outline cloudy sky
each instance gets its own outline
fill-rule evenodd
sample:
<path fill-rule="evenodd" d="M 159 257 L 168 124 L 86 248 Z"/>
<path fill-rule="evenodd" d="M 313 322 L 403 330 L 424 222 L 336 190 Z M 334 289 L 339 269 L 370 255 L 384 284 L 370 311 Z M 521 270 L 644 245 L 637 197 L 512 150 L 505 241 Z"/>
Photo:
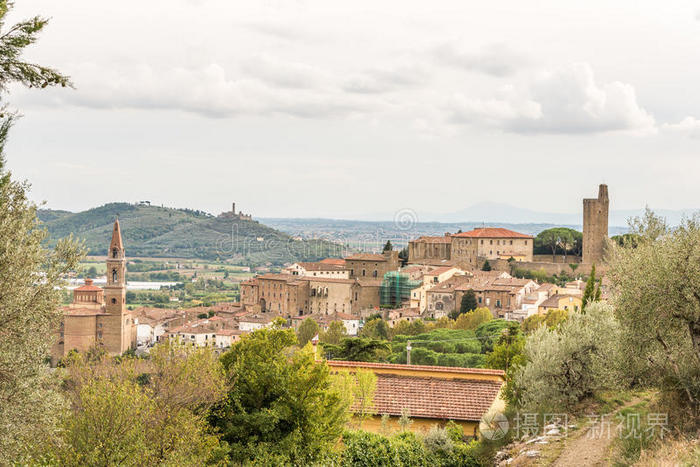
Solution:
<path fill-rule="evenodd" d="M 13 89 L 9 101 L 25 115 L 13 130 L 7 154 L 13 173 L 33 183 L 33 196 L 53 208 L 79 210 L 109 202 L 149 200 L 153 203 L 221 212 L 233 202 L 257 216 L 357 218 L 413 208 L 425 218 L 431 212 L 452 212 L 486 200 L 542 211 L 569 212 L 580 210 L 582 197 L 596 195 L 598 183 L 609 183 L 613 208 L 700 208 L 700 1 L 474 2 L 457 1 L 193 0 L 98 2 L 91 0 L 21 0 L 13 13 L 14 19 L 40 14 L 53 18 L 47 30 L 28 54 L 29 59 L 56 67 L 72 77 L 76 89 L 36 90 Z"/>

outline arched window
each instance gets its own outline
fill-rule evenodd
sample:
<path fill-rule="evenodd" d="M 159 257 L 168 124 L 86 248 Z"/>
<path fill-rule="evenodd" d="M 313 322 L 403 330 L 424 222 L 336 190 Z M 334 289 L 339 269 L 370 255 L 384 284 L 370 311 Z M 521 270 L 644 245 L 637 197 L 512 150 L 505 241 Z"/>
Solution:
<path fill-rule="evenodd" d="M 112 251 L 112 254 L 113 258 L 117 258 L 118 256 L 118 251 L 115 247 Z"/>
<path fill-rule="evenodd" d="M 118 274 L 116 269 L 113 269 L 112 274 L 112 281 L 116 283 L 118 280 Z"/>

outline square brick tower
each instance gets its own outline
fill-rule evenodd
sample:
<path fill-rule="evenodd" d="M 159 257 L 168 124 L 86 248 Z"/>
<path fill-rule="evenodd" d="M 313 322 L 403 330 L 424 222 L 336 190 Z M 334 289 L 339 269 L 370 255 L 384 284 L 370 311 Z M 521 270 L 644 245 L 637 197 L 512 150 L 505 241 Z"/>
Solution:
<path fill-rule="evenodd" d="M 111 354 L 120 354 L 132 347 L 132 338 L 134 323 L 126 308 L 126 260 L 120 228 L 119 221 L 115 220 L 114 226 L 106 263 L 106 270 L 107 282 L 104 289 L 106 316 L 99 317 L 103 324 L 103 341 L 107 351 Z"/>
<path fill-rule="evenodd" d="M 598 199 L 583 199 L 583 256 L 582 261 L 586 264 L 597 264 L 601 263 L 604 257 L 605 249 L 608 239 L 608 224 L 609 204 L 608 187 L 603 183 L 599 187 Z"/>

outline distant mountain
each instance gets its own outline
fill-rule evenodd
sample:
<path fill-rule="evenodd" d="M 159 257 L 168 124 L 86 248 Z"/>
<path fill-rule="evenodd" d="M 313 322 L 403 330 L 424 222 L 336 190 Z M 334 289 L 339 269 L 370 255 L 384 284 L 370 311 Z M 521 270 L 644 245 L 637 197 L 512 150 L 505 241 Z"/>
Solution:
<path fill-rule="evenodd" d="M 112 203 L 78 213 L 52 210 L 39 210 L 38 217 L 45 225 L 50 235 L 49 243 L 54 244 L 59 239 L 72 234 L 85 242 L 90 254 L 103 256 L 107 248 L 114 219 L 119 218 L 128 256 L 197 258 L 231 260 L 236 263 L 254 266 L 269 264 L 277 265 L 297 261 L 312 261 L 338 254 L 340 246 L 324 240 L 299 240 L 256 221 L 242 220 L 213 215 L 200 211 L 123 203 Z"/>
<path fill-rule="evenodd" d="M 482 202 L 461 210 L 449 213 L 439 214 L 432 213 L 418 216 L 420 220 L 451 223 L 458 222 L 483 222 L 487 223 L 504 222 L 515 224 L 531 224 L 536 223 L 562 225 L 582 225 L 582 213 L 557 213 L 536 211 L 503 203 Z M 641 208 L 636 210 L 612 210 L 609 215 L 609 226 L 625 227 L 629 218 L 642 215 L 645 209 Z M 677 225 L 684 216 L 688 216 L 695 212 L 699 213 L 700 209 L 670 210 L 659 209 L 653 211 L 658 215 L 665 217 L 670 224 Z"/>

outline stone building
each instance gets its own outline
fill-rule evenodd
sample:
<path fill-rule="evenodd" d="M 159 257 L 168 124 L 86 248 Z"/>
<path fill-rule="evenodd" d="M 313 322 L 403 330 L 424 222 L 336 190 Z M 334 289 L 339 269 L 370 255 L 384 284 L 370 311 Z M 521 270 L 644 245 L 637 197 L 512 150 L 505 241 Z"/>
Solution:
<path fill-rule="evenodd" d="M 451 248 L 452 238 L 448 232 L 443 236 L 422 236 L 409 242 L 409 255 L 408 262 L 410 263 L 437 260 L 449 260 L 451 256 Z"/>
<path fill-rule="evenodd" d="M 52 359 L 54 363 L 72 350 L 86 351 L 92 348 L 104 349 L 109 355 L 119 355 L 128 350 L 136 348 L 137 332 L 137 321 L 126 308 L 126 259 L 118 220 L 115 221 L 106 263 L 107 282 L 104 289 L 94 285 L 92 279 L 86 279 L 85 284 L 73 290 L 73 302 L 63 310 L 63 319 L 60 326 L 58 339 L 52 348 Z"/>
<path fill-rule="evenodd" d="M 219 217 L 230 219 L 241 220 L 245 220 L 252 221 L 252 214 L 244 214 L 242 211 L 236 212 L 236 205 L 235 201 L 232 205 L 232 210 L 228 212 L 221 213 Z"/>
<path fill-rule="evenodd" d="M 359 253 L 345 258 L 345 268 L 350 271 L 349 278 L 365 278 L 382 279 L 385 273 L 398 270 L 399 264 L 398 251 L 391 250 L 382 254 L 364 253 Z"/>
<path fill-rule="evenodd" d="M 608 187 L 604 183 L 599 186 L 598 198 L 592 199 L 583 199 L 583 263 L 588 264 L 600 263 L 604 257 L 605 249 L 608 239 L 608 224 L 609 204 Z"/>
<path fill-rule="evenodd" d="M 341 265 L 324 262 L 296 262 L 283 270 L 283 273 L 299 276 L 328 277 L 328 278 L 349 279 L 349 272 L 344 265 Z"/>

